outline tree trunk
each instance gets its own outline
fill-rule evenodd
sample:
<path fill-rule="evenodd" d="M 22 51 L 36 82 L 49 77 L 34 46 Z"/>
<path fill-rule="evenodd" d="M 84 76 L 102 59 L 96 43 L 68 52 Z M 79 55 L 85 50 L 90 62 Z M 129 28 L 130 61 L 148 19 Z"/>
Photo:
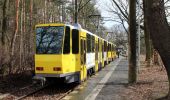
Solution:
<path fill-rule="evenodd" d="M 8 0 L 4 0 L 3 8 L 2 21 L 2 32 L 1 41 L 3 46 L 5 43 L 5 35 L 7 28 L 7 13 L 6 15 L 7 10 L 7 6 Z"/>
<path fill-rule="evenodd" d="M 47 0 L 44 1 L 44 7 L 45 5 L 44 10 L 44 21 L 42 22 L 46 23 L 47 17 Z"/>
<path fill-rule="evenodd" d="M 164 65 L 167 72 L 168 77 L 169 81 L 170 84 L 170 61 L 169 62 L 170 56 L 170 30 L 166 17 L 164 5 L 164 0 L 146 0 L 148 5 L 148 14 L 146 15 L 147 17 L 147 22 L 148 28 L 150 32 L 152 41 L 153 41 L 153 45 L 154 47 L 159 53 L 162 59 Z M 169 97 L 170 100 L 170 85 L 169 86 L 169 93 L 167 97 Z"/>
<path fill-rule="evenodd" d="M 21 70 L 22 66 L 22 62 L 23 56 L 22 58 L 23 50 L 23 21 L 24 7 L 24 1 L 26 0 L 21 0 L 22 4 L 21 2 L 22 6 L 21 7 L 21 11 L 20 24 L 20 47 L 19 45 L 20 51 L 19 50 L 20 54 L 19 52 L 20 57 L 20 60 L 19 71 L 23 71 Z"/>
<path fill-rule="evenodd" d="M 151 51 L 151 44 L 150 35 L 148 31 L 147 32 L 147 28 L 145 23 L 144 21 L 144 26 L 145 24 L 144 29 L 145 38 L 146 52 L 146 56 L 145 61 L 147 62 L 147 66 L 150 66 L 151 62 L 151 56 L 152 58 L 151 54 L 152 56 Z"/>
<path fill-rule="evenodd" d="M 20 0 L 17 0 L 15 1 L 16 5 L 16 11 L 15 24 L 15 30 L 14 34 L 12 38 L 11 49 L 10 56 L 11 54 L 10 58 L 11 56 L 10 60 L 11 58 L 10 63 L 9 69 L 9 73 L 10 75 L 12 71 L 13 61 L 14 53 L 15 49 L 15 45 L 16 37 L 18 33 L 18 29 L 19 23 L 18 25 L 19 13 L 19 6 Z"/>
<path fill-rule="evenodd" d="M 65 23 L 66 22 L 65 17 L 65 6 L 63 2 L 61 6 L 62 6 L 62 22 Z"/>
<path fill-rule="evenodd" d="M 20 0 L 16 0 L 16 11 L 15 24 L 15 30 L 14 34 L 11 45 L 11 53 L 12 57 L 14 54 L 14 50 L 16 38 L 18 31 L 18 26 L 19 12 L 19 4 Z"/>
<path fill-rule="evenodd" d="M 130 11 L 129 22 L 130 22 L 129 27 L 129 34 L 130 32 L 129 37 L 129 83 L 135 83 L 137 79 L 137 70 L 136 55 L 136 0 L 130 0 L 130 7 L 129 11 L 130 9 L 129 13 Z"/>
<path fill-rule="evenodd" d="M 8 0 L 4 0 L 3 6 L 2 9 L 3 13 L 2 14 L 2 27 L 1 26 L 0 28 L 2 28 L 1 30 L 2 30 L 0 47 L 1 48 L 0 53 L 1 57 L 0 55 L 0 67 L 2 68 L 0 68 L 2 72 L 0 72 L 2 75 L 3 75 L 5 71 L 4 72 L 4 68 L 3 63 L 4 63 L 3 59 L 4 59 L 6 55 L 5 55 L 7 50 L 6 43 L 6 38 L 5 40 L 7 28 L 7 13 L 6 15 L 7 11 L 7 7 L 9 6 L 7 6 L 9 2 Z M 0 22 L 1 24 L 1 20 Z"/>
<path fill-rule="evenodd" d="M 144 16 L 144 29 L 145 37 L 146 51 L 146 57 L 145 61 L 147 61 L 147 66 L 150 66 L 151 62 L 151 56 L 152 58 L 151 53 L 151 44 L 150 33 L 148 27 L 146 23 L 147 23 L 147 17 L 148 5 L 146 4 L 147 0 L 143 0 L 143 4 Z"/>
<path fill-rule="evenodd" d="M 75 23 L 78 23 L 78 2 L 79 1 L 75 0 L 75 13 L 74 17 L 75 19 L 74 18 Z"/>
<path fill-rule="evenodd" d="M 30 44 L 29 48 L 28 52 L 29 51 L 30 54 L 32 50 L 32 45 L 31 47 L 32 43 L 31 45 L 33 38 L 32 40 L 33 36 L 32 33 L 33 35 L 33 23 L 32 25 L 33 21 L 33 0 L 30 0 L 30 29 L 29 42 L 29 46 Z M 45 1 L 46 1 L 47 0 L 45 0 Z"/>
<path fill-rule="evenodd" d="M 23 60 L 22 58 L 23 64 L 23 66 L 27 66 L 25 65 L 26 59 L 25 61 L 25 56 L 27 52 L 26 53 L 27 49 L 25 48 L 24 48 L 24 43 L 25 44 L 27 44 L 25 43 L 24 42 L 26 35 L 26 1 L 24 0 L 23 3 L 23 39 L 22 40 L 23 44 L 22 43 L 23 51 L 23 56 L 22 54 L 23 58 L 22 56 Z M 25 67 L 22 67 L 23 71 L 24 69 L 23 68 Z"/>

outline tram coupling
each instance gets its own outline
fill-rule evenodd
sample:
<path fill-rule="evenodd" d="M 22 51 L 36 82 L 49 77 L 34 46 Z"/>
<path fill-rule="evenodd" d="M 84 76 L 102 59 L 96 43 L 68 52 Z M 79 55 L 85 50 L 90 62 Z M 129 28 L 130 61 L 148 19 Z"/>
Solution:
<path fill-rule="evenodd" d="M 32 80 L 33 78 L 33 83 L 40 83 L 43 87 L 45 85 L 47 80 L 46 79 L 45 77 L 37 76 L 33 76 Z"/>

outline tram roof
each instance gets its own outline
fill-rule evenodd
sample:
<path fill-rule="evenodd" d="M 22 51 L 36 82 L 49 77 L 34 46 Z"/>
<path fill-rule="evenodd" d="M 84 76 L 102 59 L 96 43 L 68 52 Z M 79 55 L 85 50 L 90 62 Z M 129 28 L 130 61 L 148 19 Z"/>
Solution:
<path fill-rule="evenodd" d="M 96 37 L 103 40 L 109 42 L 107 43 L 113 44 L 113 43 L 106 40 L 91 32 L 87 30 L 82 28 L 80 24 L 70 25 L 71 24 L 57 23 L 47 23 L 45 24 L 37 24 L 36 27 L 45 26 L 68 26 L 72 28 L 73 29 L 80 29 L 82 31 L 86 32 L 86 33 Z M 114 45 L 115 45 L 115 44 L 114 43 Z"/>

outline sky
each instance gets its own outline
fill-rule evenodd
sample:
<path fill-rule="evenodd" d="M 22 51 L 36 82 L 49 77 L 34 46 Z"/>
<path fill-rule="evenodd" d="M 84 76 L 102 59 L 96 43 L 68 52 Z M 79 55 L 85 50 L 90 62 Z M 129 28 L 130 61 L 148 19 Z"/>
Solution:
<path fill-rule="evenodd" d="M 114 8 L 112 7 L 116 5 L 111 1 L 113 0 L 96 0 L 96 4 L 97 2 L 96 6 L 101 12 L 102 17 L 104 17 L 104 20 L 116 20 L 114 21 L 104 21 L 104 26 L 108 29 L 110 30 L 113 26 L 119 26 L 120 24 L 121 23 L 117 23 L 120 22 L 119 18 L 117 18 L 119 17 L 114 14 L 115 13 L 109 12 L 109 10 L 112 11 L 110 10 Z M 128 28 L 128 24 L 126 23 L 124 23 L 126 28 L 127 26 Z M 122 0 L 122 3 L 123 1 L 126 5 L 126 1 Z M 108 18 L 105 18 L 106 17 Z M 119 22 L 116 22 L 117 21 Z"/>
<path fill-rule="evenodd" d="M 113 19 L 113 15 L 107 11 L 108 9 L 108 7 L 112 7 L 112 5 L 111 0 L 95 0 L 97 4 L 96 4 L 95 8 L 96 6 L 97 10 L 98 8 L 101 13 L 102 18 L 103 16 L 104 18 L 104 20 L 112 19 L 110 18 L 112 17 Z M 110 29 L 113 25 L 117 24 L 119 24 L 112 21 L 104 21 L 104 25 L 107 29 Z M 69 0 L 71 1 L 73 0 Z M 108 18 L 106 18 L 104 17 L 106 17 Z"/>
<path fill-rule="evenodd" d="M 110 18 L 113 17 L 111 13 L 107 11 L 109 9 L 107 8 L 112 6 L 112 4 L 110 0 L 96 0 L 96 4 L 97 2 L 96 6 L 101 12 L 101 16 L 104 17 L 104 20 L 112 19 Z M 108 28 L 111 28 L 113 25 L 118 24 L 112 21 L 104 21 L 104 26 Z"/>

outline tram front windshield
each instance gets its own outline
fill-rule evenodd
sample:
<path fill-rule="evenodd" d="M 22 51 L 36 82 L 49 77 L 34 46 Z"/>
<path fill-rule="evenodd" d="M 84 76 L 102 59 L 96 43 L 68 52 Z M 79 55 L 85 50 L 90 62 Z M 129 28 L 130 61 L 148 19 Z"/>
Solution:
<path fill-rule="evenodd" d="M 64 32 L 64 27 L 62 26 L 49 26 L 45 27 L 37 27 L 36 30 L 36 54 L 61 54 L 62 52 L 62 44 Z"/>

